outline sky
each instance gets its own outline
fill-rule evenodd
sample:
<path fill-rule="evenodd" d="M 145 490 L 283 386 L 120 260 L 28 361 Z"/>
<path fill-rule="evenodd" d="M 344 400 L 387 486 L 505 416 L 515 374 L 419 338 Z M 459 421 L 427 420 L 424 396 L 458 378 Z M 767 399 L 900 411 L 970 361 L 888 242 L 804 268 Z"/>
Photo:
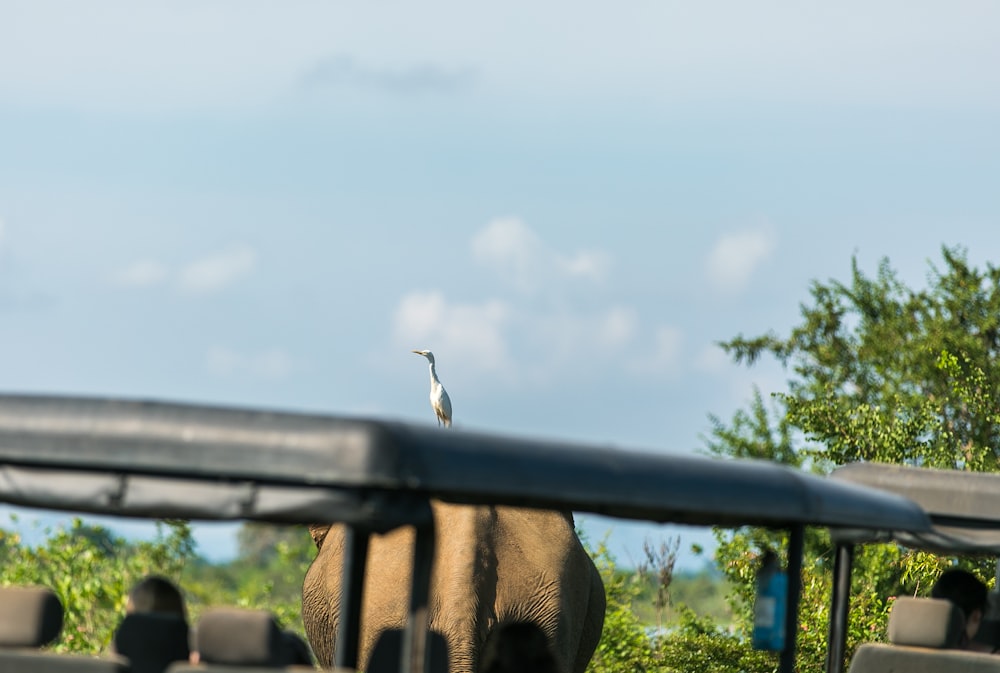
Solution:
<path fill-rule="evenodd" d="M 0 4 L 0 390 L 133 397 L 432 422 L 425 361 L 410 349 L 433 349 L 460 428 L 669 453 L 703 452 L 711 414 L 727 420 L 758 388 L 765 394 L 783 389 L 788 375 L 772 362 L 749 369 L 731 363 L 716 344 L 741 334 L 788 333 L 813 280 L 848 279 L 852 257 L 871 274 L 886 257 L 906 282 L 920 287 L 944 245 L 964 247 L 975 265 L 1000 261 L 1000 5 L 991 1 L 687 2 L 674 1 L 506 3 L 212 0 L 55 2 L 14 0 Z M 640 560 L 642 540 L 681 534 L 681 566 L 701 567 L 687 546 L 711 541 L 705 530 L 635 525 L 584 515 L 583 528 L 592 539 L 607 538 L 620 561 Z M 232 527 L 199 526 L 201 552 L 218 560 L 233 553 Z"/>

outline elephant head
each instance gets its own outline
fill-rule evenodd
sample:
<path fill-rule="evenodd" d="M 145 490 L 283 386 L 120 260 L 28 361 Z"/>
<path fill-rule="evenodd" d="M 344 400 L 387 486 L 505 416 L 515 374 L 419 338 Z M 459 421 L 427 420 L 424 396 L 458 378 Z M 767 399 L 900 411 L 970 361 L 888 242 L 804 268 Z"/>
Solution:
<path fill-rule="evenodd" d="M 431 580 L 430 627 L 444 636 L 448 645 L 451 673 L 476 673 L 484 644 L 497 625 L 528 622 L 537 626 L 547 639 L 559 673 L 583 673 L 598 643 L 604 619 L 605 597 L 600 575 L 575 534 L 572 518 L 568 513 L 508 507 L 450 505 L 432 502 L 436 532 L 434 567 Z M 407 610 L 414 533 L 404 527 L 372 539 L 368 557 L 362 610 L 360 662 L 366 663 L 376 639 L 383 630 L 403 627 Z M 307 634 L 318 659 L 328 666 L 333 661 L 340 589 L 344 530 L 343 526 L 313 526 L 311 531 L 318 550 L 303 584 L 303 619 Z"/>

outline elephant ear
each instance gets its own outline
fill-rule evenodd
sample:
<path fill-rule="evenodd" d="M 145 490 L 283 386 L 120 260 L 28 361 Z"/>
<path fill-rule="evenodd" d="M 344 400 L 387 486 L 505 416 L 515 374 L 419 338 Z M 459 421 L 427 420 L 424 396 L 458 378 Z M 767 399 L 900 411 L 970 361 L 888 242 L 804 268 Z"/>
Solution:
<path fill-rule="evenodd" d="M 313 524 L 309 526 L 310 534 L 318 550 L 322 548 L 322 545 L 330 529 L 331 525 L 329 524 Z"/>

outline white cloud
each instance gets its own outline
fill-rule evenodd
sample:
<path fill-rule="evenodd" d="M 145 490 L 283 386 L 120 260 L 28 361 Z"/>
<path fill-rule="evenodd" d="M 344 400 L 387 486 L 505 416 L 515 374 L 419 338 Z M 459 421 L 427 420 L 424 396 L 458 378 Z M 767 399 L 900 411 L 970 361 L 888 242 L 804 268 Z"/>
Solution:
<path fill-rule="evenodd" d="M 213 375 L 221 377 L 231 377 L 236 376 L 267 380 L 275 380 L 287 378 L 294 371 L 294 362 L 290 355 L 281 349 L 273 349 L 250 353 L 242 353 L 225 347 L 214 347 L 206 354 L 206 369 Z"/>
<path fill-rule="evenodd" d="M 661 325 L 654 331 L 652 341 L 647 351 L 637 357 L 631 359 L 628 364 L 628 369 L 634 376 L 651 376 L 655 377 L 674 374 L 680 370 L 683 341 L 683 333 L 676 327 Z"/>
<path fill-rule="evenodd" d="M 719 290 L 730 293 L 735 293 L 743 290 L 753 274 L 772 253 L 776 244 L 776 237 L 771 227 L 723 235 L 718 241 L 708 255 L 706 264 L 708 276 L 712 284 Z"/>
<path fill-rule="evenodd" d="M 653 370 L 662 371 L 673 369 L 679 364 L 683 341 L 683 334 L 679 329 L 669 326 L 660 326 L 656 331 L 654 337 L 654 348 L 653 355 L 650 361 L 650 365 Z"/>
<path fill-rule="evenodd" d="M 447 68 L 433 63 L 424 63 L 401 67 L 380 67 L 360 62 L 348 54 L 342 53 L 322 59 L 306 70 L 301 80 L 302 87 L 309 90 L 316 89 L 352 87 L 377 90 L 395 95 L 448 94 L 462 93 L 473 87 L 477 78 L 477 72 L 470 68 Z"/>
<path fill-rule="evenodd" d="M 117 285 L 136 288 L 146 288 L 160 285 L 169 284 L 184 292 L 192 294 L 205 294 L 224 289 L 251 272 L 256 266 L 257 255 L 253 249 L 247 246 L 238 246 L 222 252 L 206 256 L 189 263 L 176 272 L 166 265 L 154 259 L 139 259 L 120 269 L 111 275 L 111 281 Z"/>
<path fill-rule="evenodd" d="M 474 236 L 471 243 L 473 255 L 478 260 L 499 273 L 517 287 L 524 290 L 532 289 L 537 283 L 541 270 L 543 251 L 543 246 L 540 238 L 517 217 L 501 217 L 493 220 Z"/>
<path fill-rule="evenodd" d="M 449 359 L 469 371 L 503 371 L 509 368 L 508 347 L 504 332 L 510 317 L 510 308 L 501 301 L 491 300 L 478 304 L 450 304 L 440 292 L 412 292 L 401 299 L 393 315 L 394 342 L 403 348 L 436 350 L 440 353 L 447 352 Z"/>
<path fill-rule="evenodd" d="M 638 317 L 634 309 L 620 307 L 616 307 L 609 310 L 601 319 L 596 333 L 598 342 L 608 348 L 619 348 L 624 346 L 633 339 L 636 333 L 638 322 Z"/>
<path fill-rule="evenodd" d="M 631 307 L 615 306 L 595 311 L 575 310 L 565 307 L 558 310 L 543 310 L 521 309 L 515 314 L 516 332 L 519 338 L 519 352 L 527 361 L 522 368 L 522 378 L 538 383 L 544 383 L 587 375 L 615 375 L 623 371 L 630 372 L 628 364 L 635 350 L 644 348 L 639 314 Z"/>
<path fill-rule="evenodd" d="M 440 291 L 411 292 L 401 299 L 393 314 L 393 346 L 402 349 L 430 349 L 449 366 L 448 378 L 454 380 L 456 375 L 477 377 L 487 375 L 495 380 L 519 386 L 543 386 L 589 376 L 626 375 L 648 379 L 676 375 L 682 366 L 683 334 L 679 329 L 665 325 L 644 333 L 638 312 L 633 307 L 617 306 L 596 311 L 547 310 L 495 300 L 466 304 L 450 302 Z"/>
<path fill-rule="evenodd" d="M 273 349 L 256 354 L 252 359 L 250 370 L 254 375 L 267 379 L 276 379 L 285 378 L 293 372 L 293 361 L 290 355 L 284 351 L 279 349 Z"/>
<path fill-rule="evenodd" d="M 242 246 L 225 251 L 197 260 L 183 268 L 178 274 L 178 286 L 184 291 L 194 293 L 209 293 L 226 288 L 242 277 L 250 273 L 255 268 L 257 256 L 254 250 L 246 246 Z"/>
<path fill-rule="evenodd" d="M 404 340 L 408 337 L 415 340 L 432 338 L 440 330 L 444 315 L 447 309 L 443 295 L 438 292 L 430 292 L 424 293 L 416 292 L 407 295 L 402 299 L 395 312 L 394 321 L 394 329 L 397 337 Z M 418 345 L 414 348 L 423 348 Z"/>
<path fill-rule="evenodd" d="M 587 251 L 581 251 L 569 256 L 558 255 L 555 260 L 558 268 L 567 275 L 571 276 L 587 278 L 597 281 L 604 281 L 610 268 L 610 257 L 603 252 Z"/>
<path fill-rule="evenodd" d="M 493 299 L 470 303 L 454 303 L 441 291 L 410 292 L 399 301 L 392 316 L 393 342 L 399 348 L 428 348 L 440 355 L 447 352 L 447 361 L 464 373 L 489 374 L 495 379 L 520 386 L 543 386 L 588 377 L 626 374 L 645 378 L 671 376 L 679 370 L 683 334 L 674 327 L 645 328 L 637 309 L 621 304 L 602 305 L 591 291 L 582 297 L 547 291 L 551 286 L 568 283 L 604 281 L 610 268 L 610 258 L 602 252 L 583 251 L 567 254 L 550 250 L 538 235 L 519 218 L 505 217 L 492 220 L 472 238 L 471 247 L 475 259 L 529 294 L 510 301 Z M 544 294 L 534 292 L 544 288 Z"/>
<path fill-rule="evenodd" d="M 933 102 L 952 105 L 985 100 L 997 104 L 999 47 L 994 35 L 1000 9 L 992 2 L 963 2 L 959 11 L 949 3 L 852 2 L 813 7 L 768 0 L 761 3 L 630 3 L 627 13 L 609 4 L 511 2 L 478 7 L 450 0 L 394 6 L 393 21 L 386 21 L 381 6 L 361 3 L 265 3 L 230 0 L 208 3 L 99 1 L 91 4 L 36 0 L 19 6 L 16 30 L 6 32 L 0 44 L 0 92 L 8 98 L 72 107 L 226 107 L 243 110 L 275 101 L 308 67 L 329 58 L 331 44 L 352 59 L 364 57 L 363 81 L 450 85 L 482 70 L 484 79 L 507 100 L 533 97 L 608 100 L 616 94 L 647 90 L 655 82 L 653 105 L 715 95 L 728 102 L 735 96 L 784 101 L 875 100 L 884 103 Z M 554 39 L 551 28 L 572 14 L 575 27 Z M 381 63 L 398 64 L 387 75 Z M 517 27 L 512 30 L 485 30 L 494 26 Z M 612 44 L 610 49 L 593 49 L 594 44 Z M 534 21 L 520 20 L 529 11 Z"/>
<path fill-rule="evenodd" d="M 582 279 L 599 282 L 605 280 L 611 265 L 611 256 L 599 251 L 577 251 L 569 254 L 554 251 L 548 248 L 539 235 L 518 217 L 498 217 L 491 221 L 472 238 L 471 245 L 473 254 L 476 259 L 499 274 L 503 280 L 524 292 L 534 292 L 551 281 L 559 278 Z"/>
<path fill-rule="evenodd" d="M 169 272 L 166 266 L 154 260 L 139 260 L 127 266 L 114 274 L 113 279 L 116 284 L 131 287 L 146 287 L 160 284 L 166 281 Z"/>
<path fill-rule="evenodd" d="M 219 376 L 228 376 L 232 375 L 240 369 L 244 361 L 243 357 L 234 351 L 226 348 L 218 347 L 214 347 L 206 354 L 206 368 L 211 374 Z"/>

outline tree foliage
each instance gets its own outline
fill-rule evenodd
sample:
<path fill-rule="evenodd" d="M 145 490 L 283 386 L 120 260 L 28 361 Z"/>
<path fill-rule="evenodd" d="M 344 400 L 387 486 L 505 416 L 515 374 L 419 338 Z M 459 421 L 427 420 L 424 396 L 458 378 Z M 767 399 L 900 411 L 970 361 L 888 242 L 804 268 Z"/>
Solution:
<path fill-rule="evenodd" d="M 755 418 L 763 411 L 759 399 L 750 407 L 759 431 L 766 427 L 801 432 L 809 443 L 790 452 L 786 442 L 758 446 L 761 456 L 794 463 L 802 453 L 821 460 L 826 467 L 856 460 L 878 460 L 975 470 L 993 470 L 997 466 L 1000 429 L 997 412 L 1000 334 L 1000 268 L 988 266 L 984 272 L 969 265 L 962 250 L 944 248 L 942 269 L 931 265 L 928 288 L 912 291 L 901 282 L 885 259 L 874 278 L 867 277 L 853 260 L 851 284 L 814 282 L 811 288 L 812 303 L 801 305 L 802 322 L 784 340 L 773 333 L 753 338 L 738 337 L 720 345 L 738 362 L 752 364 L 765 355 L 773 356 L 789 370 L 788 391 L 776 391 L 777 413 L 772 419 Z M 716 423 L 714 448 L 724 454 L 740 446 L 724 433 L 745 429 L 739 413 L 731 428 Z"/>
<path fill-rule="evenodd" d="M 642 591 L 634 573 L 621 572 L 617 567 L 614 559 L 603 541 L 598 547 L 590 552 L 600 573 L 605 589 L 607 605 L 602 636 L 588 669 L 589 673 L 640 673 L 656 670 L 650 666 L 654 660 L 652 639 L 648 635 L 646 625 L 641 622 L 633 608 L 633 602 L 638 599 Z"/>
<path fill-rule="evenodd" d="M 769 401 L 757 390 L 749 405 L 726 423 L 714 417 L 707 450 L 718 455 L 769 459 L 823 473 L 839 465 L 862 460 L 976 471 L 996 471 L 1000 457 L 1000 269 L 989 264 L 983 271 L 970 265 L 963 250 L 943 248 L 941 267 L 931 265 L 925 289 L 909 289 L 885 259 L 874 277 L 867 276 L 853 259 L 850 283 L 814 281 L 810 289 L 810 301 L 801 305 L 801 322 L 784 338 L 772 332 L 756 337 L 739 336 L 719 345 L 738 362 L 750 366 L 765 357 L 775 358 L 788 371 L 787 390 L 773 391 Z M 950 560 L 888 546 L 871 546 L 858 550 L 853 578 L 848 651 L 861 642 L 882 639 L 892 596 L 924 593 Z M 831 572 L 830 545 L 825 533 L 811 530 L 807 537 L 799 646 L 801 671 L 823 670 Z M 743 632 L 749 628 L 753 572 L 760 550 L 781 543 L 775 534 L 756 530 L 718 531 L 720 566 L 736 588 L 734 595 Z M 993 574 L 984 561 L 957 560 L 988 581 Z"/>

